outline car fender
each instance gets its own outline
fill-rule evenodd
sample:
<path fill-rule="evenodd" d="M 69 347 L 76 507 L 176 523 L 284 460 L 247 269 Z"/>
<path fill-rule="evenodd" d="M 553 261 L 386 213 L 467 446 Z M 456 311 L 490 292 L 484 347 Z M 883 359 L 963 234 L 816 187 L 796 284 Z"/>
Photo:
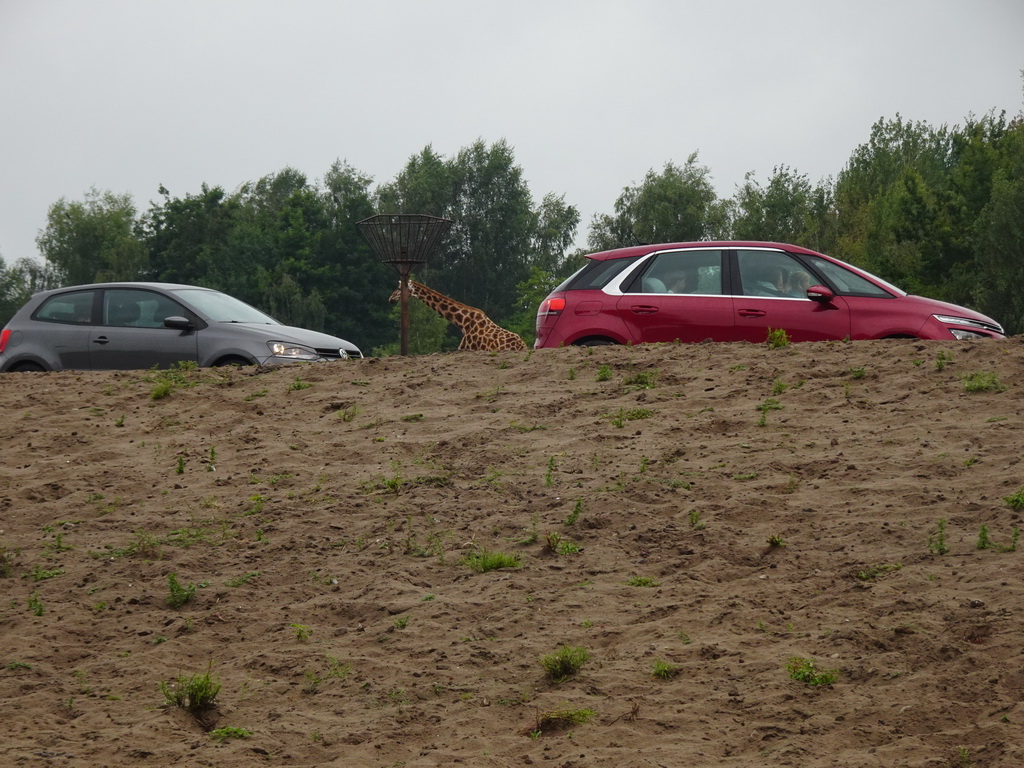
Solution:
<path fill-rule="evenodd" d="M 622 345 L 633 344 L 633 339 L 626 335 L 605 327 L 606 328 L 588 328 L 574 334 L 563 341 L 564 346 L 569 346 L 574 345 L 586 340 L 599 338 L 604 339 L 608 339 L 618 344 Z"/>
<path fill-rule="evenodd" d="M 0 356 L 0 371 L 7 371 L 21 363 L 30 362 L 42 366 L 46 371 L 62 370 L 59 359 L 48 359 L 38 354 L 18 350 L 24 338 L 23 332 L 16 330 L 9 333 L 3 352 Z"/>
<path fill-rule="evenodd" d="M 29 362 L 39 365 L 48 371 L 58 371 L 63 370 L 58 361 L 51 361 L 34 354 L 16 354 L 12 355 L 6 353 L 0 356 L 0 372 L 7 372 L 19 364 Z"/>

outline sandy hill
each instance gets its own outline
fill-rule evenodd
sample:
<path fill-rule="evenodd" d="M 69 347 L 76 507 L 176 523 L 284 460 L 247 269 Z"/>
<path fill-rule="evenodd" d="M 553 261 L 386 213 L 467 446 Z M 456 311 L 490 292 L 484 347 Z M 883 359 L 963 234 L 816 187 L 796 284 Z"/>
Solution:
<path fill-rule="evenodd" d="M 1014 530 L 1021 527 L 1024 339 L 999 342 L 945 343 L 911 341 L 803 344 L 778 349 L 746 344 L 547 350 L 530 353 L 460 353 L 271 369 L 5 375 L 0 381 L 0 548 L 0 731 L 4 766 L 723 766 L 968 766 L 1024 766 L 1024 581 Z"/>

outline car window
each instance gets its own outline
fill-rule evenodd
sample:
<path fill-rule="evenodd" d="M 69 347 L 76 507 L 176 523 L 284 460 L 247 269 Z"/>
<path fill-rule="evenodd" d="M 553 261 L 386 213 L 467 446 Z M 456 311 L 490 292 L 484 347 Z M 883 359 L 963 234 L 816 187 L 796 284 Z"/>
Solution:
<path fill-rule="evenodd" d="M 92 308 L 96 291 L 88 290 L 60 294 L 49 298 L 37 309 L 33 317 L 33 319 L 52 322 L 86 325 L 91 323 Z"/>
<path fill-rule="evenodd" d="M 598 261 L 593 259 L 564 290 L 598 290 L 602 288 L 626 269 L 634 265 L 639 256 Z"/>
<path fill-rule="evenodd" d="M 109 289 L 105 291 L 103 303 L 103 324 L 108 326 L 127 327 L 162 328 L 166 317 L 186 315 L 186 310 L 177 302 L 163 295 L 152 291 L 132 289 Z"/>
<path fill-rule="evenodd" d="M 278 321 L 236 298 L 213 290 L 194 288 L 174 289 L 175 295 L 179 296 L 204 314 L 207 320 L 214 322 L 241 323 L 249 323 L 277 325 Z"/>
<path fill-rule="evenodd" d="M 810 261 L 833 285 L 840 294 L 871 297 L 892 298 L 892 294 L 863 277 L 829 260 L 813 256 L 807 256 Z"/>
<path fill-rule="evenodd" d="M 806 290 L 812 283 L 812 277 L 800 262 L 788 254 L 776 251 L 740 249 L 736 252 L 742 295 L 787 298 L 806 298 Z"/>
<path fill-rule="evenodd" d="M 632 293 L 651 293 L 720 295 L 722 291 L 722 254 L 720 250 L 699 250 L 671 251 L 657 254 L 652 258 L 639 275 L 632 280 L 626 291 Z"/>

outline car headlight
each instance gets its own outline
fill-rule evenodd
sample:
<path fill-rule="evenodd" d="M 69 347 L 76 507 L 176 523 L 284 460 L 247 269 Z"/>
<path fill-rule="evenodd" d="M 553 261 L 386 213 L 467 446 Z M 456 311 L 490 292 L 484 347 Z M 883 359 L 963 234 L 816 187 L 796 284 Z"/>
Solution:
<path fill-rule="evenodd" d="M 963 317 L 936 314 L 932 316 L 939 322 L 948 326 L 952 325 L 961 327 L 948 329 L 955 338 L 962 340 L 985 338 L 990 338 L 992 332 L 1002 333 L 1002 327 Z"/>
<path fill-rule="evenodd" d="M 989 338 L 986 334 L 974 331 L 958 328 L 949 328 L 950 333 L 958 340 L 968 340 L 984 338 Z"/>
<path fill-rule="evenodd" d="M 283 358 L 298 360 L 317 360 L 321 357 L 315 350 L 299 345 L 276 341 L 268 341 L 267 344 L 273 356 Z"/>

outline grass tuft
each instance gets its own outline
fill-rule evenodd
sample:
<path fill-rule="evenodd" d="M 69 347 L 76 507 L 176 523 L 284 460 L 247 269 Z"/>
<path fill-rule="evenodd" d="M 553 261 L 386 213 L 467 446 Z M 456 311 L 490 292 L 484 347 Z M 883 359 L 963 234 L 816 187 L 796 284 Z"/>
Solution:
<path fill-rule="evenodd" d="M 476 572 L 481 573 L 504 568 L 518 568 L 521 564 L 521 555 L 517 553 L 509 553 L 499 552 L 483 549 L 468 553 L 460 560 L 461 564 L 466 565 Z"/>
<path fill-rule="evenodd" d="M 830 685 L 838 679 L 838 670 L 818 670 L 813 660 L 799 657 L 792 657 L 787 663 L 786 668 L 791 678 L 812 686 L 825 686 Z"/>
<path fill-rule="evenodd" d="M 655 678 L 666 680 L 670 679 L 679 674 L 681 670 L 678 666 L 662 660 L 656 660 L 654 663 L 652 673 Z"/>
<path fill-rule="evenodd" d="M 166 600 L 168 605 L 173 608 L 178 608 L 190 601 L 194 598 L 196 587 L 194 584 L 190 584 L 186 587 L 182 586 L 174 573 L 169 573 L 168 578 L 169 594 Z"/>
<path fill-rule="evenodd" d="M 564 646 L 553 653 L 542 657 L 540 662 L 550 680 L 555 683 L 560 683 L 578 672 L 584 663 L 590 659 L 590 653 L 586 648 L 579 646 Z"/>
<path fill-rule="evenodd" d="M 166 703 L 183 709 L 194 715 L 199 714 L 213 706 L 217 695 L 221 688 L 221 684 L 212 676 L 212 661 L 204 674 L 198 674 L 187 677 L 180 675 L 173 681 L 160 681 L 159 688 L 165 697 Z"/>

